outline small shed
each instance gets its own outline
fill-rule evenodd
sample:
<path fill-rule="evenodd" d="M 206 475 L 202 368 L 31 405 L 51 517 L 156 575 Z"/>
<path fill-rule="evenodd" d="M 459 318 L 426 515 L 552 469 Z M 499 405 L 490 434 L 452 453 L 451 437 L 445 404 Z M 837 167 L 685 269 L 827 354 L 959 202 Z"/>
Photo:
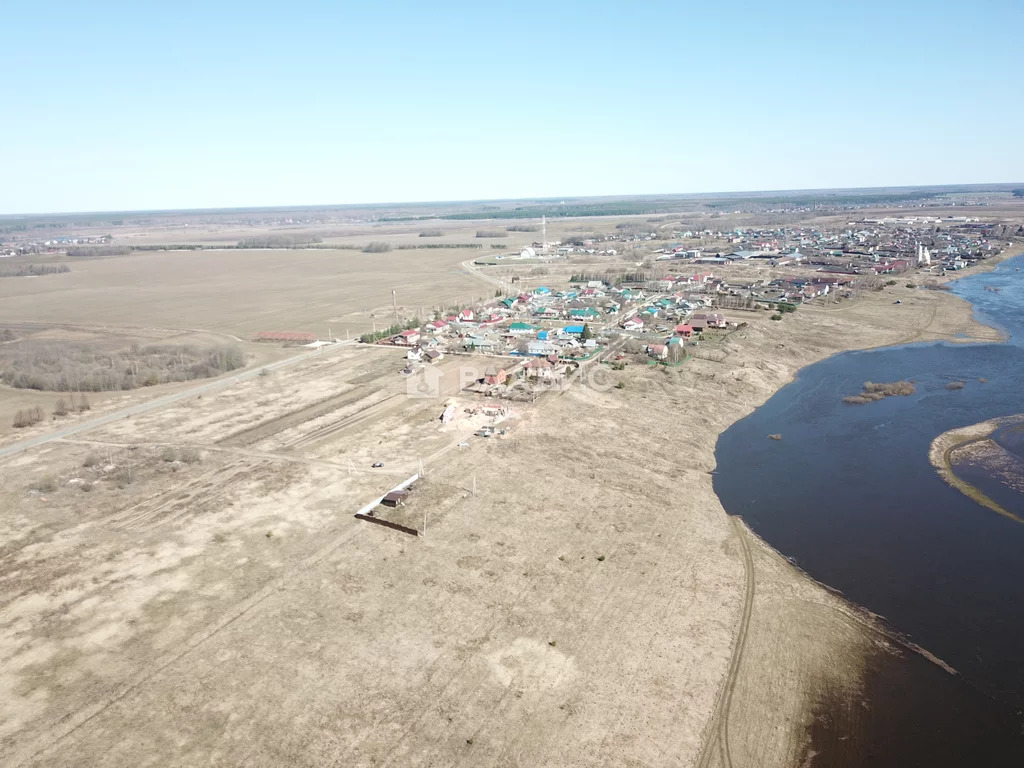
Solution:
<path fill-rule="evenodd" d="M 391 507 L 397 507 L 404 504 L 404 499 L 408 496 L 409 492 L 408 490 L 401 490 L 397 491 L 392 491 L 384 496 L 381 502 L 383 505 Z"/>

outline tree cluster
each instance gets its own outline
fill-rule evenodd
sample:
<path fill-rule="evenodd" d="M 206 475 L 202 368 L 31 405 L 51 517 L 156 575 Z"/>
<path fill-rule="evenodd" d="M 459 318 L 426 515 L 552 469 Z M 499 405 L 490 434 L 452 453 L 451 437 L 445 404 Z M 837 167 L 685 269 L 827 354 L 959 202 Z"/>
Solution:
<path fill-rule="evenodd" d="M 323 238 L 281 234 L 246 238 L 239 240 L 236 247 L 240 249 L 266 249 L 295 248 L 313 244 L 321 244 Z"/>
<path fill-rule="evenodd" d="M 67 256 L 74 258 L 92 258 L 127 255 L 133 251 L 132 247 L 124 245 L 104 245 L 100 246 L 71 246 L 67 248 Z"/>
<path fill-rule="evenodd" d="M 364 334 L 360 337 L 360 341 L 364 343 L 373 343 L 381 339 L 390 337 L 401 333 L 402 331 L 420 327 L 421 323 L 420 318 L 414 318 L 403 324 L 395 324 L 385 329 Z"/>
<path fill-rule="evenodd" d="M 15 415 L 12 426 L 15 428 L 24 428 L 40 422 L 45 418 L 41 406 L 36 406 L 32 408 L 19 410 Z"/>
<path fill-rule="evenodd" d="M 91 345 L 67 342 L 24 341 L 0 348 L 0 382 L 15 388 L 63 392 L 120 391 L 165 383 L 213 377 L 245 366 L 245 356 L 239 347 L 226 345 L 213 348 L 200 348 L 189 346 L 154 345 L 141 348 L 137 346 L 112 352 Z"/>
<path fill-rule="evenodd" d="M 72 270 L 67 264 L 19 264 L 0 267 L 0 278 L 13 277 L 39 276 L 66 273 Z"/>
<path fill-rule="evenodd" d="M 380 253 L 389 252 L 392 248 L 390 243 L 383 241 L 372 241 L 362 248 L 363 253 Z"/>

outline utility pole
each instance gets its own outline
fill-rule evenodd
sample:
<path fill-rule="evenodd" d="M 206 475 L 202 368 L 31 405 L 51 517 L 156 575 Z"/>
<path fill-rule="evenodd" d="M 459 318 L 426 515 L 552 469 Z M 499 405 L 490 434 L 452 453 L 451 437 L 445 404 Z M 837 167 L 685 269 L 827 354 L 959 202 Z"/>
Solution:
<path fill-rule="evenodd" d="M 392 291 L 393 303 L 393 307 L 396 323 L 396 324 L 400 324 L 398 312 L 397 307 L 397 302 L 396 291 L 394 288 Z"/>

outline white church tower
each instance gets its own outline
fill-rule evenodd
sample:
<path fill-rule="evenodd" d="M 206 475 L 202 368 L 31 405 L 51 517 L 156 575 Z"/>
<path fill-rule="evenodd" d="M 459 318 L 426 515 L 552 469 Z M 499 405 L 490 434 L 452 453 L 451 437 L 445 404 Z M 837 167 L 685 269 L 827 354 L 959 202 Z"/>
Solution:
<path fill-rule="evenodd" d="M 919 243 L 918 246 L 917 262 L 918 266 L 931 266 L 931 257 L 930 250 L 926 247 Z"/>

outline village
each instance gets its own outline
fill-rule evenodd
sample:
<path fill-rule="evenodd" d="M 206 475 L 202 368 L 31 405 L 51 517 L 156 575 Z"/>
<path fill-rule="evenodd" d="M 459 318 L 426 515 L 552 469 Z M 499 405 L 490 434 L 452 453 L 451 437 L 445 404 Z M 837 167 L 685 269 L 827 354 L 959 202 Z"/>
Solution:
<path fill-rule="evenodd" d="M 480 377 L 467 383 L 466 391 L 491 397 L 530 401 L 568 380 L 583 365 L 598 362 L 622 367 L 630 363 L 677 365 L 694 356 L 705 356 L 732 333 L 759 315 L 775 322 L 809 302 L 835 303 L 853 299 L 860 293 L 898 284 L 923 290 L 940 288 L 938 277 L 999 254 L 1014 233 L 1001 225 L 967 220 L 950 223 L 938 231 L 938 219 L 920 217 L 854 222 L 836 234 L 810 227 L 672 233 L 686 237 L 726 239 L 735 250 L 710 255 L 681 243 L 660 247 L 645 261 L 624 268 L 616 250 L 589 239 L 576 245 L 542 241 L 522 249 L 530 264 L 473 264 L 481 274 L 492 275 L 498 289 L 493 299 L 447 310 L 436 308 L 430 321 L 410 316 L 394 304 L 394 326 L 362 336 L 361 342 L 406 348 L 404 375 L 411 376 L 449 356 L 484 356 L 490 360 Z M 583 265 L 571 258 L 574 252 L 609 260 Z M 318 345 L 311 334 L 295 340 Z M 544 259 L 545 268 L 529 267 Z"/>

